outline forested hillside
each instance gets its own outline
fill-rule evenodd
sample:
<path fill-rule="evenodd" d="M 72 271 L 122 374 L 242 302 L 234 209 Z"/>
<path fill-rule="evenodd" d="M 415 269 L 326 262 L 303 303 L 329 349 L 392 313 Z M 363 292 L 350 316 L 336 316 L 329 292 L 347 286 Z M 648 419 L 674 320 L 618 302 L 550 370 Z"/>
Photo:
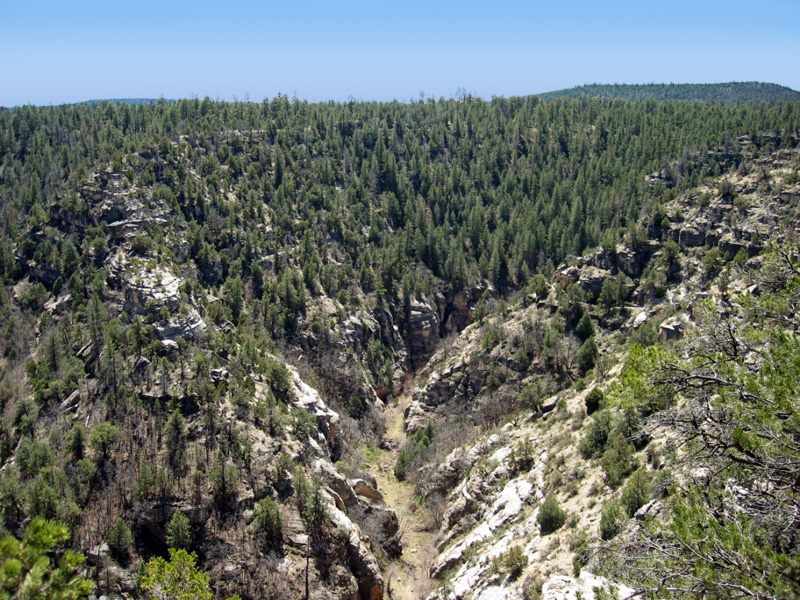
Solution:
<path fill-rule="evenodd" d="M 724 104 L 791 102 L 800 100 L 800 93 L 790 88 L 774 84 L 758 82 L 732 82 L 731 83 L 705 84 L 592 84 L 540 94 L 539 98 L 547 101 L 562 98 L 593 98 L 638 101 L 650 98 L 660 101 L 707 102 Z"/>
<path fill-rule="evenodd" d="M 728 262 L 761 252 L 771 223 L 792 223 L 791 211 L 766 209 L 775 197 L 789 210 L 798 180 L 792 157 L 800 141 L 800 103 L 737 105 L 588 99 L 470 98 L 404 103 L 309 103 L 280 97 L 260 104 L 202 99 L 0 109 L 0 374 L 0 516 L 4 532 L 43 548 L 66 544 L 89 555 L 81 571 L 105 594 L 160 595 L 170 575 L 196 558 L 201 589 L 206 572 L 215 597 L 393 598 L 384 576 L 397 566 L 410 530 L 370 472 L 391 458 L 391 485 L 411 486 L 461 445 L 522 410 L 541 416 L 545 399 L 565 390 L 578 393 L 622 356 L 628 338 L 641 343 L 655 335 L 648 327 L 610 345 L 600 332 L 616 332 L 628 317 L 624 304 L 662 302 L 682 280 L 678 248 L 709 244 L 707 284 Z M 418 487 L 419 507 L 430 531 L 441 527 L 444 497 Z M 601 254 L 603 273 L 584 286 L 566 271 Z M 406 432 L 386 433 L 400 397 Z M 730 230 L 710 236 L 698 233 L 710 221 L 724 221 Z M 528 450 L 524 461 L 512 457 L 517 476 L 537 464 Z M 502 319 L 519 316 L 511 346 Z M 36 516 L 66 524 L 66 531 L 49 531 Z M 454 564 L 425 567 L 442 580 Z M 718 210 L 684 222 L 695 207 Z"/>

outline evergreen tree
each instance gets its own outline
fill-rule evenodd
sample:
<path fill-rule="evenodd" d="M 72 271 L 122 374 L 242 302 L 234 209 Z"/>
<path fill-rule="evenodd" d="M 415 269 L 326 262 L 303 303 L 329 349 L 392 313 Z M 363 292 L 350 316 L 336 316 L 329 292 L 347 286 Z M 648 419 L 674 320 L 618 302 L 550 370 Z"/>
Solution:
<path fill-rule="evenodd" d="M 537 517 L 542 535 L 547 535 L 556 531 L 562 527 L 566 520 L 566 513 L 560 506 L 554 497 L 548 496 L 540 507 Z"/>
<path fill-rule="evenodd" d="M 282 537 L 283 524 L 279 507 L 276 502 L 269 498 L 265 498 L 257 503 L 253 513 L 253 524 L 255 533 L 258 541 L 263 547 L 270 548 L 280 544 Z"/>
<path fill-rule="evenodd" d="M 577 355 L 577 361 L 579 369 L 583 372 L 586 372 L 593 368 L 598 359 L 599 353 L 594 337 L 595 336 L 590 336 L 581 346 Z"/>
<path fill-rule="evenodd" d="M 140 586 L 155 599 L 165 598 L 180 600 L 211 600 L 213 595 L 209 588 L 209 576 L 196 566 L 197 555 L 193 553 L 189 553 L 185 550 L 169 548 L 169 561 L 159 557 L 152 558 L 145 566 Z"/>
<path fill-rule="evenodd" d="M 122 518 L 117 518 L 112 525 L 107 531 L 104 537 L 105 541 L 108 545 L 114 558 L 119 561 L 125 561 L 128 559 L 132 543 L 132 535 L 129 527 Z"/>
<path fill-rule="evenodd" d="M 67 598 L 78 600 L 87 597 L 93 592 L 94 584 L 77 573 L 85 561 L 84 556 L 71 550 L 59 551 L 58 547 L 69 539 L 67 527 L 36 517 L 28 526 L 21 541 L 11 537 L 5 537 L 0 542 L 0 596 L 7 598 L 34 598 L 48 600 Z"/>
<path fill-rule="evenodd" d="M 188 518 L 182 511 L 176 509 L 173 513 L 167 528 L 167 543 L 170 548 L 188 550 L 191 548 L 191 524 Z"/>

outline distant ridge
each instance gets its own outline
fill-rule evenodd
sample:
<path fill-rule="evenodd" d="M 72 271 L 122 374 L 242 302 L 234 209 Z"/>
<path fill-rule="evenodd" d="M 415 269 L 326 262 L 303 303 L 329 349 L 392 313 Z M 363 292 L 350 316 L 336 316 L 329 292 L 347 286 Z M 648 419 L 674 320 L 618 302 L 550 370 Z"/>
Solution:
<path fill-rule="evenodd" d="M 156 104 L 160 99 L 150 98 L 117 98 L 115 99 L 97 99 L 89 100 L 78 104 L 87 104 L 91 106 L 104 102 L 109 102 L 113 104 Z M 165 100 L 168 102 L 172 102 L 172 100 Z"/>
<path fill-rule="evenodd" d="M 687 102 L 695 102 L 702 101 L 725 104 L 737 104 L 759 102 L 800 101 L 800 92 L 777 84 L 757 82 L 729 82 L 731 83 L 699 84 L 593 84 L 544 93 L 537 95 L 543 100 L 552 100 L 562 98 L 591 98 L 618 99 L 635 101 L 652 98 L 658 101 L 669 100 Z"/>

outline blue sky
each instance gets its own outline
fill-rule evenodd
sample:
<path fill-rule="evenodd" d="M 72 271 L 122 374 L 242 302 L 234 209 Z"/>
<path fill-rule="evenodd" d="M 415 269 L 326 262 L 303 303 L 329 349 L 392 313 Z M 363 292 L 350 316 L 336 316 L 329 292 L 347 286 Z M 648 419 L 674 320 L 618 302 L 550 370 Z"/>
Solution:
<path fill-rule="evenodd" d="M 759 2 L 704 0 L 651 3 L 624 1 L 435 1 L 376 2 L 341 0 L 337 1 L 227 2 L 145 0 L 129 3 L 89 0 L 0 0 L 0 106 L 55 104 L 102 98 L 163 97 L 204 97 L 261 101 L 281 93 L 310 101 L 343 100 L 406 100 L 427 96 L 453 96 L 460 87 L 480 97 L 526 95 L 589 83 L 612 83 L 766 81 L 800 89 L 800 0 L 763 0 Z"/>

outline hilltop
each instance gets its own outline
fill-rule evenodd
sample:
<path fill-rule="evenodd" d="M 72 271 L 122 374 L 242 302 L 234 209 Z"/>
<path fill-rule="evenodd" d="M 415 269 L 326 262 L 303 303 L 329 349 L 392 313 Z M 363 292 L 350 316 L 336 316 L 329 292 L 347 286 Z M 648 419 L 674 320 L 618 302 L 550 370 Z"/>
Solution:
<path fill-rule="evenodd" d="M 637 101 L 651 99 L 658 101 L 707 102 L 726 104 L 738 104 L 758 102 L 791 102 L 800 100 L 800 92 L 787 87 L 770 83 L 754 82 L 732 82 L 728 83 L 704 84 L 592 84 L 539 94 L 539 98 L 546 101 L 562 98 L 598 98 L 603 99 Z"/>

